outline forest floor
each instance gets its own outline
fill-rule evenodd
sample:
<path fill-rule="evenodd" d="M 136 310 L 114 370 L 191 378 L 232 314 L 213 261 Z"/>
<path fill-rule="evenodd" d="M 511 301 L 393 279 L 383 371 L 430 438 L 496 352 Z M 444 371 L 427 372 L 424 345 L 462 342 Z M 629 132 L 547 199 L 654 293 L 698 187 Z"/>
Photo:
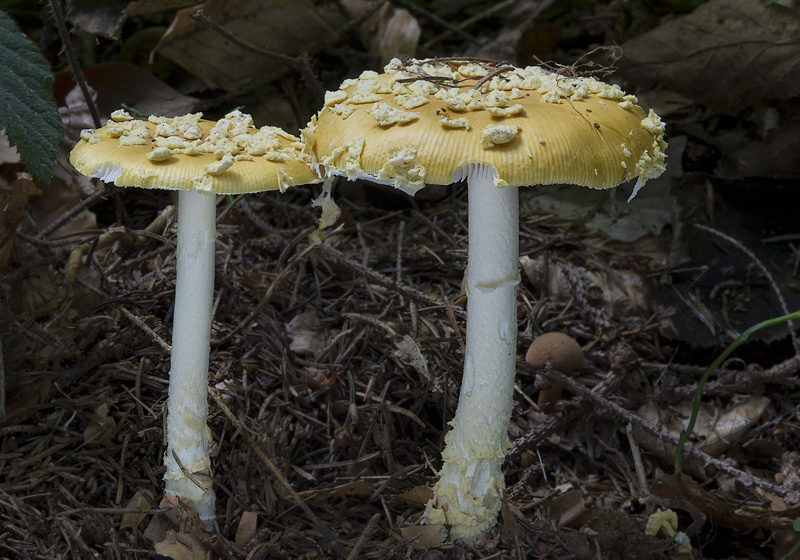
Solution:
<path fill-rule="evenodd" d="M 620 60 L 625 86 L 667 121 L 670 146 L 667 173 L 625 205 L 631 185 L 603 193 L 563 185 L 520 189 L 520 268 L 517 378 L 500 522 L 480 545 L 452 544 L 446 532 L 417 525 L 440 467 L 443 439 L 457 404 L 463 361 L 466 308 L 462 285 L 467 253 L 467 203 L 464 185 L 426 189 L 415 199 L 381 185 L 341 181 L 334 192 L 343 214 L 320 245 L 311 240 L 319 213 L 310 204 L 320 186 L 218 200 L 217 263 L 209 383 L 216 521 L 211 533 L 200 531 L 162 500 L 165 410 L 175 273 L 176 214 L 171 193 L 110 187 L 78 176 L 65 159 L 89 112 L 70 92 L 69 70 L 56 75 L 57 94 L 67 132 L 55 177 L 48 183 L 17 177 L 22 165 L 0 144 L 4 228 L 13 226 L 13 248 L 0 254 L 2 368 L 5 378 L 5 416 L 0 419 L 0 558 L 162 558 L 153 545 L 176 559 L 453 558 L 523 559 L 781 558 L 799 541 L 792 522 L 800 515 L 800 419 L 798 415 L 800 354 L 787 322 L 755 334 L 716 371 L 704 388 L 698 422 L 683 455 L 683 478 L 675 478 L 673 453 L 706 368 L 741 332 L 760 321 L 800 308 L 797 166 L 791 143 L 798 133 L 797 111 L 769 87 L 736 91 L 714 105 L 699 90 L 689 65 L 653 88 L 635 68 L 668 63 L 633 61 Z M 554 2 L 481 3 L 452 1 L 410 9 L 423 28 L 417 56 L 452 55 L 466 43 L 470 54 L 523 61 L 534 52 L 569 63 L 601 42 L 638 41 L 633 52 L 647 52 L 647 37 L 684 20 L 698 26 L 726 2 L 674 2 L 684 9 L 661 13 L 623 2 L 567 3 L 580 17 L 568 21 Z M 266 123 L 297 129 L 308 120 L 311 94 L 293 72 L 271 75 L 269 84 L 207 94 L 188 61 L 157 76 L 109 54 L 108 66 L 85 71 L 105 115 L 124 101 L 143 109 L 205 110 L 213 116 L 241 103 Z M 583 347 L 587 363 L 571 379 L 534 368 L 523 361 L 528 346 L 539 334 L 556 331 L 568 334 Z M 348 59 L 369 37 L 353 28 L 330 39 L 310 59 L 328 89 L 376 62 L 377 56 Z M 691 556 L 681 556 L 674 536 L 644 530 L 659 509 L 677 513 L 677 530 L 688 536 Z M 783 19 L 800 21 L 792 3 L 754 4 L 742 19 L 782 29 L 768 9 L 780 9 Z M 460 38 L 434 18 L 485 14 Z M 536 399 L 556 378 L 565 393 L 551 410 L 541 410 Z M 138 34 L 174 16 L 139 21 Z M 750 59 L 753 71 L 774 72 L 767 60 Z M 712 68 L 704 73 L 709 81 L 739 67 Z M 626 18 L 628 35 L 619 36 L 615 18 Z M 730 13 L 718 29 L 737 29 Z M 113 53 L 113 40 L 98 44 Z"/>

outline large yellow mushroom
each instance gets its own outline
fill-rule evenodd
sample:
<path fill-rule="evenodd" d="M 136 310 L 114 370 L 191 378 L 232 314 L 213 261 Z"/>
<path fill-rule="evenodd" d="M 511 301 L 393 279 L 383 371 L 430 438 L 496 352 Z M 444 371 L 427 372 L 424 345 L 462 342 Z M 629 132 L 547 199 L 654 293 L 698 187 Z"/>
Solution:
<path fill-rule="evenodd" d="M 271 190 L 283 191 L 291 185 L 320 182 L 310 167 L 311 159 L 304 153 L 299 139 L 275 127 L 255 128 L 251 117 L 238 111 L 231 112 L 218 122 L 203 120 L 200 113 L 171 118 L 151 116 L 147 121 L 137 120 L 124 111 L 115 111 L 107 125 L 99 129 L 82 131 L 80 140 L 71 153 L 70 162 L 82 173 L 116 185 L 178 190 L 178 228 L 174 317 L 167 421 L 166 494 L 177 496 L 193 507 L 208 529 L 213 524 L 215 505 L 208 448 L 207 401 L 216 226 L 215 194 L 237 194 Z"/>
<path fill-rule="evenodd" d="M 380 73 L 365 71 L 359 78 L 345 80 L 337 91 L 326 93 L 325 106 L 303 132 L 306 143 L 328 175 L 341 175 L 391 185 L 412 195 L 428 183 L 443 184 L 466 180 L 468 184 L 469 242 L 466 290 L 468 297 L 466 350 L 461 392 L 452 430 L 446 435 L 443 467 L 423 519 L 429 523 L 451 525 L 453 539 L 473 540 L 495 524 L 500 505 L 499 490 L 505 487 L 501 467 L 509 442 L 507 430 L 511 412 L 517 348 L 516 292 L 518 280 L 518 186 L 568 183 L 606 189 L 638 176 L 634 194 L 646 181 L 664 172 L 664 126 L 655 113 L 645 114 L 633 96 L 593 78 L 550 72 L 538 67 L 518 68 L 472 59 L 439 59 L 401 62 L 395 59 Z"/>

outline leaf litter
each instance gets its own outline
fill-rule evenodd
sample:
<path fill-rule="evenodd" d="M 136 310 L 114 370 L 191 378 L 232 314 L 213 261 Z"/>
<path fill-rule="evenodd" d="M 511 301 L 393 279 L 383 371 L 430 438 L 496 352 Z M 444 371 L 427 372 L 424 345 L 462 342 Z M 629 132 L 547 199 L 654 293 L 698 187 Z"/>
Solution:
<path fill-rule="evenodd" d="M 174 279 L 174 215 L 168 194 L 125 193 L 90 208 L 94 223 L 67 218 L 57 234 L 38 235 L 61 211 L 42 212 L 38 220 L 6 221 L 14 236 L 3 277 L 2 336 L 7 408 L 0 432 L 0 558 L 95 557 L 132 558 L 158 553 L 177 558 L 422 557 L 669 558 L 681 553 L 666 531 L 645 534 L 648 520 L 667 514 L 671 530 L 688 535 L 695 557 L 781 557 L 795 544 L 792 520 L 799 515 L 800 487 L 794 375 L 800 363 L 784 331 L 743 347 L 707 387 L 702 419 L 685 459 L 688 468 L 679 487 L 670 474 L 671 453 L 701 372 L 733 333 L 750 325 L 749 310 L 775 315 L 774 291 L 743 252 L 711 235 L 687 236 L 695 219 L 729 233 L 772 268 L 792 307 L 799 303 L 791 288 L 798 260 L 794 237 L 771 242 L 768 253 L 758 240 L 794 231 L 777 217 L 769 230 L 739 209 L 737 185 L 719 171 L 709 153 L 725 152 L 724 133 L 753 135 L 742 123 L 765 123 L 763 109 L 738 122 L 691 104 L 708 102 L 676 82 L 666 85 L 685 95 L 673 113 L 673 133 L 688 133 L 681 172 L 670 177 L 668 210 L 647 200 L 658 223 L 619 224 L 613 211 L 593 222 L 542 207 L 521 216 L 521 251 L 524 273 L 518 296 L 520 329 L 517 389 L 501 525 L 489 534 L 489 548 L 451 544 L 445 528 L 416 525 L 436 475 L 443 434 L 454 412 L 460 376 L 465 307 L 460 287 L 466 252 L 466 199 L 457 188 L 437 199 L 418 203 L 376 187 L 356 183 L 339 201 L 344 214 L 321 247 L 308 241 L 316 226 L 310 203 L 319 193 L 308 187 L 220 203 L 216 294 L 210 376 L 214 474 L 220 501 L 215 529 L 209 536 L 162 495 L 163 424 Z M 566 392 L 551 415 L 536 410 L 536 394 L 556 373 L 531 369 L 520 359 L 532 338 L 552 329 L 568 333 L 582 344 L 589 362 L 577 378 L 558 378 Z M 133 71 L 115 62 L 105 70 L 86 69 L 102 103 L 135 102 L 137 107 L 191 106 L 199 101 L 164 87 L 139 85 Z M 477 36 L 488 33 L 484 23 L 522 12 L 535 27 L 556 29 L 542 2 L 511 9 L 463 13 L 464 29 Z M 420 42 L 451 50 L 459 35 L 412 9 L 422 28 Z M 63 188 L 82 198 L 103 187 L 77 183 L 62 166 Z M 777 124 L 767 130 L 780 140 L 792 113 L 779 103 Z M 20 164 L 4 157 L 0 177 L 10 185 Z M 518 21 L 509 20 L 503 45 L 521 41 Z M 569 64 L 557 32 L 549 36 L 554 56 Z M 763 156 L 753 182 L 776 176 Z M 73 104 L 61 113 L 66 125 L 82 111 Z M 614 3 L 597 3 L 597 16 L 609 16 Z M 532 205 L 538 192 L 526 188 L 521 203 Z M 691 335 L 689 326 L 715 333 L 707 339 Z M 34 213 L 32 204 L 17 195 L 15 204 Z M 455 15 L 462 5 L 432 5 Z M 631 445 L 623 427 L 629 422 L 635 427 Z"/>

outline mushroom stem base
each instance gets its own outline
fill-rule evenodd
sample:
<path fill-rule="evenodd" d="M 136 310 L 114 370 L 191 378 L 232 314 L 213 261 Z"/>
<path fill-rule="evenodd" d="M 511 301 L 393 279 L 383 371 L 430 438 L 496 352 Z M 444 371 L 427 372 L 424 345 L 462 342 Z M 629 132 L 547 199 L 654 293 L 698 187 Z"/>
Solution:
<path fill-rule="evenodd" d="M 456 415 L 451 423 L 454 427 L 445 438 L 444 463 L 431 500 L 426 506 L 424 517 L 426 524 L 451 524 L 451 539 L 456 540 L 475 540 L 495 524 L 501 504 L 499 492 L 505 485 L 501 467 L 510 442 L 507 433 L 511 413 L 516 361 L 517 320 L 516 315 L 516 287 L 519 280 L 518 267 L 518 190 L 514 187 L 496 188 L 490 170 L 484 167 L 469 176 L 469 248 L 466 278 L 467 303 L 467 331 L 464 372 Z"/>

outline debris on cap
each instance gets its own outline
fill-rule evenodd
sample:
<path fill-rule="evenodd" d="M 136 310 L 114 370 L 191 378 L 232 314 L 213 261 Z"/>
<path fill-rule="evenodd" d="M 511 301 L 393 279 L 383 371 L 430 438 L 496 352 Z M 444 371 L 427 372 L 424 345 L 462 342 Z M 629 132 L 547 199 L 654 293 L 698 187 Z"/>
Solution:
<path fill-rule="evenodd" d="M 328 175 L 337 174 L 389 184 L 412 194 L 424 185 L 415 179 L 423 175 L 427 183 L 450 184 L 464 165 L 483 164 L 494 167 L 496 186 L 516 186 L 562 183 L 578 184 L 594 188 L 609 188 L 638 176 L 637 189 L 665 170 L 664 124 L 654 112 L 645 113 L 637 104 L 636 96 L 626 94 L 618 85 L 606 84 L 592 77 L 554 73 L 537 66 L 517 68 L 496 63 L 461 59 L 394 60 L 387 65 L 383 74 L 367 70 L 357 78 L 345 80 L 338 90 L 326 93 L 324 106 L 303 131 L 304 139 Z M 412 180 L 402 168 L 394 175 L 388 162 L 393 154 L 415 150 L 418 172 Z M 348 144 L 364 146 L 360 152 L 342 148 Z"/>

